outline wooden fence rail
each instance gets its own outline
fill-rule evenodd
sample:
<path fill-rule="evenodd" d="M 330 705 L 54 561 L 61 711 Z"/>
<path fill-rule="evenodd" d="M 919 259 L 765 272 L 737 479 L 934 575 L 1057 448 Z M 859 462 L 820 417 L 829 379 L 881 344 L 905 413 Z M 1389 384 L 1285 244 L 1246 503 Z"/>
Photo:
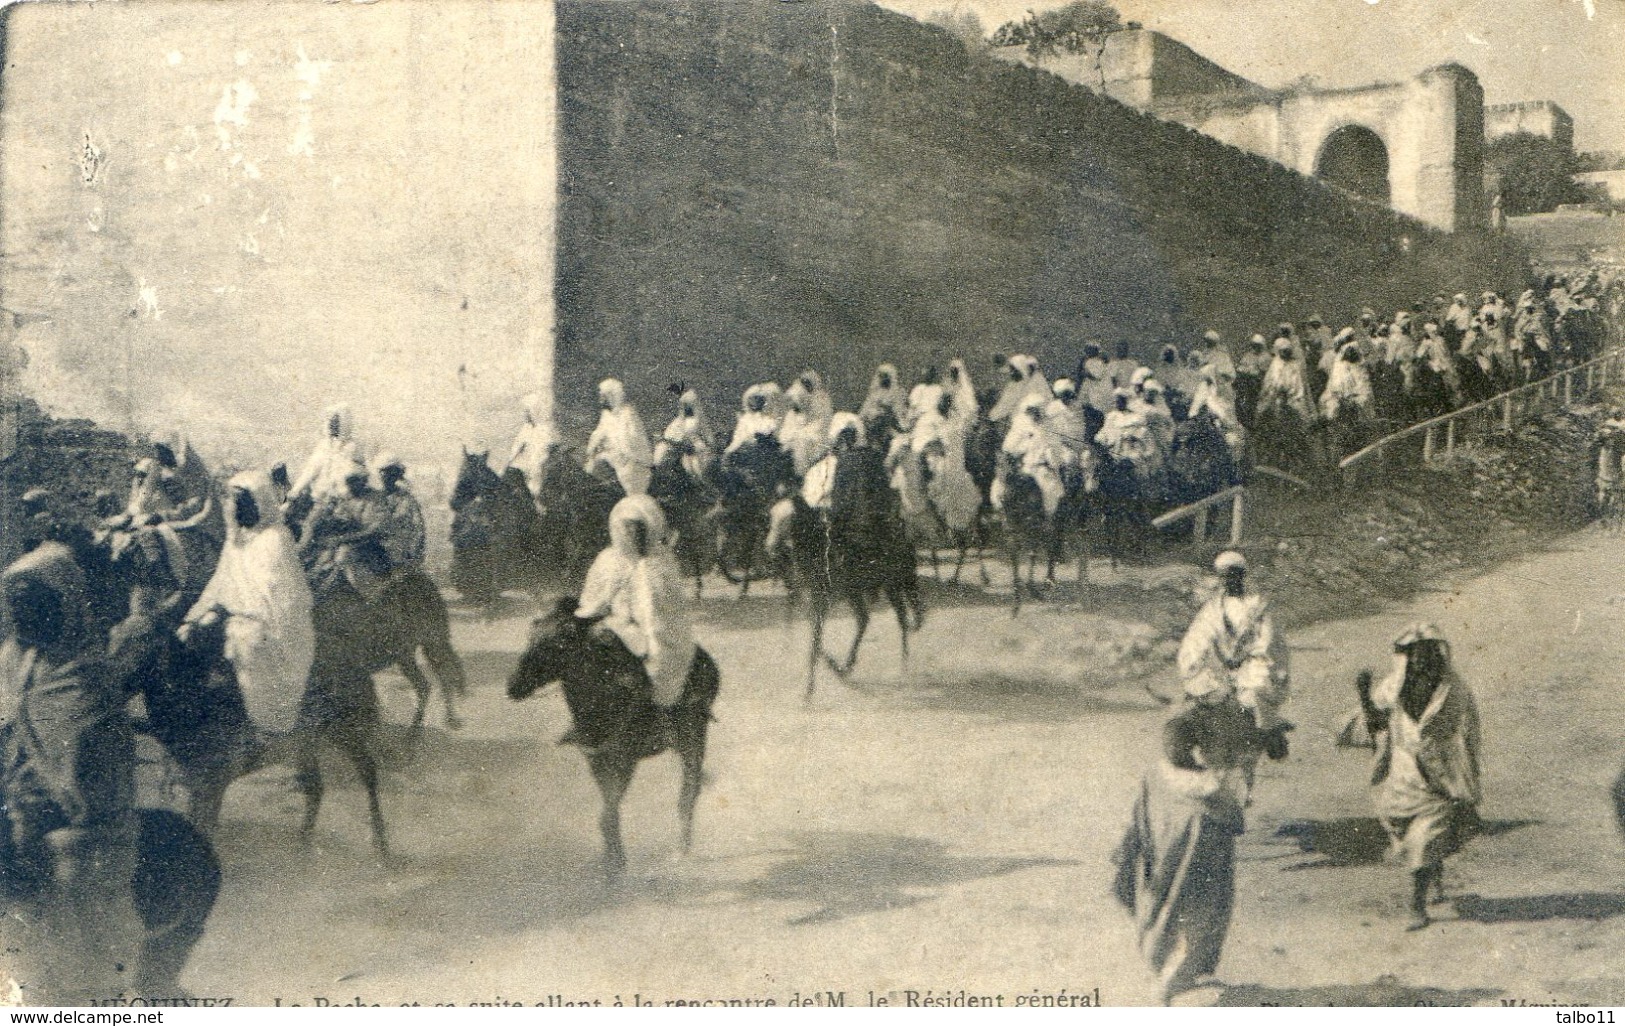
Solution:
<path fill-rule="evenodd" d="M 1231 503 L 1230 545 L 1239 545 L 1244 531 L 1246 500 L 1246 487 L 1237 485 L 1163 514 L 1152 520 L 1153 526 L 1163 529 L 1188 519 L 1194 519 L 1194 543 L 1201 546 L 1207 538 L 1210 510 L 1227 502 Z"/>
<path fill-rule="evenodd" d="M 1424 462 L 1431 462 L 1439 455 L 1441 440 L 1445 459 L 1451 456 L 1470 420 L 1487 414 L 1494 418 L 1500 431 L 1509 434 L 1515 427 L 1518 404 L 1529 400 L 1551 398 L 1559 401 L 1566 407 L 1574 403 L 1576 390 L 1575 382 L 1583 376 L 1585 383 L 1583 394 L 1588 394 L 1614 381 L 1625 380 L 1625 369 L 1620 366 L 1625 357 L 1625 348 L 1444 415 L 1398 430 L 1379 439 L 1340 461 L 1340 469 L 1347 471 L 1380 455 L 1383 451 L 1396 443 L 1421 435 L 1423 440 L 1422 453 Z"/>

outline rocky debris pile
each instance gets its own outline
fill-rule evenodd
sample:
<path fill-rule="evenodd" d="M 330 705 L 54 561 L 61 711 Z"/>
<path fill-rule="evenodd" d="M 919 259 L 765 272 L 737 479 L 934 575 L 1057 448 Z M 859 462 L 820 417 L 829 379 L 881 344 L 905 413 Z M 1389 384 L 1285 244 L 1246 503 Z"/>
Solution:
<path fill-rule="evenodd" d="M 1567 532 L 1581 528 L 1594 517 L 1595 432 L 1606 411 L 1605 405 L 1551 411 L 1521 424 L 1510 436 L 1488 436 L 1458 448 L 1450 461 L 1423 466 L 1418 454 L 1395 456 L 1380 478 L 1380 484 L 1311 493 L 1257 489 L 1246 545 L 1254 586 L 1271 596 L 1277 623 L 1286 628 L 1373 611 L 1387 603 L 1405 600 L 1456 575 L 1522 555 Z M 1125 678 L 1155 681 L 1154 691 L 1170 699 L 1166 678 L 1180 637 L 1199 605 L 1212 594 L 1217 579 L 1195 567 L 1181 566 L 1179 571 L 1150 576 L 1141 588 L 1109 588 L 1090 606 L 1095 614 L 1133 624 L 1121 637 L 1139 639 L 1110 663 Z"/>
<path fill-rule="evenodd" d="M 1385 470 L 1380 488 L 1349 489 L 1264 511 L 1254 545 L 1258 583 L 1273 595 L 1282 620 L 1299 623 L 1372 609 L 1382 603 L 1404 599 L 1450 575 L 1522 554 L 1558 535 L 1582 527 L 1593 516 L 1594 434 L 1603 412 L 1601 406 L 1554 412 L 1522 424 L 1509 436 L 1487 436 L 1457 450 L 1452 460 L 1424 466 L 1414 457 Z"/>
<path fill-rule="evenodd" d="M 128 487 L 132 455 L 132 441 L 119 432 L 104 429 L 85 419 L 56 419 L 25 397 L 16 401 L 17 444 L 14 451 L 0 463 L 0 552 L 4 564 L 15 558 L 21 498 L 34 488 L 50 489 L 56 508 L 90 516 L 97 506 L 98 492 L 114 496 L 120 505 Z"/>

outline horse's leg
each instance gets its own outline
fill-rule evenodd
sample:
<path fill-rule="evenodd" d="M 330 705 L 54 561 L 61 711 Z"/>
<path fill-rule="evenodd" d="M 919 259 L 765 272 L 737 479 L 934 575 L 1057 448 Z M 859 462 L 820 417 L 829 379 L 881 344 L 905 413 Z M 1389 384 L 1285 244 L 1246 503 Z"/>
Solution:
<path fill-rule="evenodd" d="M 891 587 L 887 589 L 888 597 L 894 609 L 900 627 L 901 657 L 902 668 L 906 671 L 909 663 L 909 606 L 908 597 L 904 590 L 898 587 Z"/>
<path fill-rule="evenodd" d="M 1052 585 L 1056 583 L 1056 567 L 1061 558 L 1062 540 L 1061 530 L 1057 524 L 1052 521 L 1046 529 L 1046 550 L 1047 560 L 1046 583 Z"/>
<path fill-rule="evenodd" d="M 1011 574 L 1011 589 L 1013 598 L 1012 617 L 1018 616 L 1022 606 L 1023 591 L 1020 570 L 1020 551 L 1013 539 L 1007 539 L 1006 543 L 1009 551 Z"/>
<path fill-rule="evenodd" d="M 838 668 L 838 673 L 843 677 L 849 676 L 855 666 L 859 648 L 866 632 L 869 621 L 869 613 L 867 599 L 861 593 L 853 592 L 847 595 L 848 603 L 852 610 L 856 621 L 856 631 L 844 667 Z"/>
<path fill-rule="evenodd" d="M 810 702 L 814 693 L 818 666 L 821 658 L 827 658 L 823 652 L 823 632 L 828 610 L 828 602 L 826 597 L 815 593 L 811 598 L 811 644 L 808 665 L 807 685 L 804 697 L 806 702 Z"/>
<path fill-rule="evenodd" d="M 468 694 L 466 676 L 460 659 L 450 644 L 449 632 L 444 636 L 438 636 L 422 643 L 422 651 L 426 662 L 439 682 L 441 694 L 445 707 L 445 724 L 450 729 L 460 729 L 463 724 L 462 718 L 455 708 L 455 697 Z M 427 682 L 425 682 L 424 696 L 420 707 L 418 724 L 426 711 L 427 699 Z M 415 660 L 407 660 L 416 667 Z"/>
<path fill-rule="evenodd" d="M 589 766 L 601 793 L 602 801 L 600 828 L 604 843 L 604 867 L 606 875 L 612 882 L 618 879 L 626 869 L 626 858 L 621 834 L 620 807 L 631 780 L 636 763 L 632 758 L 617 752 L 609 754 L 600 753 L 589 756 Z"/>
<path fill-rule="evenodd" d="M 431 684 L 416 662 L 415 653 L 407 652 L 396 661 L 396 666 L 411 684 L 417 699 L 417 705 L 409 728 L 410 742 L 415 745 L 421 734 L 431 691 Z M 445 688 L 448 707 L 448 720 L 455 717 L 450 711 L 450 692 Z"/>
<path fill-rule="evenodd" d="M 323 795 L 324 787 L 319 765 L 316 733 L 313 729 L 300 732 L 295 755 L 296 765 L 296 780 L 305 797 L 305 808 L 300 830 L 301 839 L 308 843 L 313 833 Z"/>
<path fill-rule="evenodd" d="M 378 768 L 369 740 L 367 725 L 352 723 L 335 728 L 331 732 L 331 738 L 352 762 L 367 793 L 371 831 L 375 850 L 381 856 L 387 857 L 389 853 L 385 823 L 381 808 L 379 789 L 380 779 Z"/>
<path fill-rule="evenodd" d="M 702 771 L 706 740 L 705 733 L 706 725 L 703 713 L 696 711 L 689 713 L 694 723 L 684 732 L 690 735 L 680 741 L 678 751 L 682 764 L 682 778 L 678 806 L 681 836 L 681 851 L 686 854 L 691 850 L 695 808 L 702 784 Z"/>
<path fill-rule="evenodd" d="M 131 882 L 144 927 L 135 973 L 135 987 L 144 995 L 169 995 L 179 993 L 177 979 L 203 932 L 221 885 L 221 868 L 210 843 L 195 825 L 164 813 L 142 810 L 136 869 Z"/>
<path fill-rule="evenodd" d="M 227 764 L 206 767 L 185 773 L 185 784 L 190 796 L 188 804 L 188 818 L 206 835 L 212 835 L 217 828 L 227 790 L 239 767 Z"/>
<path fill-rule="evenodd" d="M 940 582 L 941 578 L 938 550 L 934 543 L 930 549 L 933 572 L 934 579 Z"/>

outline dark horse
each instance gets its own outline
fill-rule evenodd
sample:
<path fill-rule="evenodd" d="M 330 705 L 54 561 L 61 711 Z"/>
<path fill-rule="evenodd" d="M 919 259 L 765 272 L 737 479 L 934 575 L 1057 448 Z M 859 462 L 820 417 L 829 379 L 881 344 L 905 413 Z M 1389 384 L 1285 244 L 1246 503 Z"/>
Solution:
<path fill-rule="evenodd" d="M 453 554 L 450 572 L 452 586 L 468 601 L 489 605 L 508 587 L 536 591 L 542 572 L 545 546 L 542 520 L 519 469 L 511 468 L 500 476 L 487 465 L 487 453 L 465 451 L 449 504 L 453 512 L 451 539 Z"/>
<path fill-rule="evenodd" d="M 719 568 L 729 582 L 742 585 L 742 593 L 747 593 L 751 580 L 767 576 L 769 564 L 764 560 L 764 544 L 770 529 L 770 513 L 781 492 L 794 484 L 795 478 L 792 456 L 773 437 L 758 437 L 754 444 L 724 456 L 717 483 L 721 494 Z"/>
<path fill-rule="evenodd" d="M 1012 616 L 1018 615 L 1022 606 L 1024 592 L 1037 599 L 1042 593 L 1035 579 L 1037 562 L 1041 554 L 1046 562 L 1045 584 L 1054 584 L 1056 565 L 1061 555 L 1061 531 L 1058 516 L 1052 516 L 1045 510 L 1042 493 L 1036 480 L 1012 465 L 1006 472 L 1002 516 L 1004 544 L 1010 564 L 1012 579 Z M 1022 582 L 1021 563 L 1023 554 L 1027 556 L 1026 582 Z"/>
<path fill-rule="evenodd" d="M 544 588 L 573 593 L 578 591 L 594 558 L 609 544 L 608 515 L 625 494 L 615 477 L 601 478 L 585 471 L 580 451 L 564 446 L 555 446 L 541 468 L 542 480 L 538 497 L 543 542 L 540 582 Z"/>
<path fill-rule="evenodd" d="M 467 693 L 463 664 L 452 647 L 448 612 L 438 589 L 421 569 L 400 572 L 375 600 L 375 607 L 390 614 L 369 620 L 355 636 L 356 648 L 374 673 L 394 666 L 414 688 L 417 704 L 410 727 L 415 737 L 422 730 L 433 685 L 416 660 L 419 652 L 439 683 L 445 707 L 445 724 L 454 730 L 461 726 L 454 699 Z M 188 609 L 200 594 L 214 562 L 199 560 L 196 554 L 177 556 L 173 540 L 160 541 L 156 528 L 116 532 L 107 538 L 109 593 L 129 596 L 131 610 L 151 610 L 158 601 Z M 176 535 L 190 539 L 192 534 L 176 531 Z"/>
<path fill-rule="evenodd" d="M 683 772 L 679 803 L 682 850 L 690 850 L 711 709 L 719 691 L 719 670 L 707 651 L 697 647 L 680 702 L 670 717 L 670 738 L 661 730 L 660 713 L 651 701 L 647 675 L 640 660 L 617 641 L 600 641 L 591 625 L 575 617 L 576 596 L 561 597 L 551 612 L 533 622 L 528 645 L 508 681 L 507 692 L 512 700 L 523 700 L 553 681 L 562 682 L 565 701 L 603 800 L 600 825 L 605 847 L 605 870 L 613 880 L 625 870 L 626 858 L 620 829 L 620 806 L 639 761 L 673 748 L 681 759 Z"/>
<path fill-rule="evenodd" d="M 300 833 L 308 839 L 314 828 L 324 791 L 318 758 L 319 745 L 327 742 L 351 760 L 367 793 L 374 848 L 384 855 L 388 850 L 372 736 L 379 719 L 373 672 L 395 664 L 421 685 L 414 731 L 421 727 L 428 686 L 413 661 L 419 647 L 442 682 L 449 722 L 456 723 L 451 696 L 464 688 L 463 667 L 451 647 L 445 606 L 434 586 L 419 575 L 410 575 L 386 589 L 376 602 L 368 602 L 346 584 L 340 584 L 319 601 L 314 609 L 315 655 L 295 729 L 269 746 L 261 743 L 248 716 L 230 664 L 224 658 L 224 618 L 204 619 L 185 642 L 175 640 L 141 676 L 148 731 L 165 747 L 178 766 L 191 796 L 191 818 L 205 830 L 214 830 L 227 789 L 234 780 L 284 757 L 293 761 L 306 804 Z"/>
<path fill-rule="evenodd" d="M 718 495 L 711 481 L 696 478 L 682 466 L 682 451 L 674 446 L 669 448 L 665 458 L 653 465 L 648 494 L 658 503 L 676 540 L 674 556 L 683 575 L 694 580 L 696 598 L 702 594 L 704 575 L 717 565 L 718 547 L 715 517 Z"/>
<path fill-rule="evenodd" d="M 794 595 L 806 595 L 810 600 L 812 625 L 805 697 L 810 701 L 815 689 L 818 664 L 823 661 L 842 679 L 851 674 L 870 619 L 870 601 L 882 592 L 895 611 L 901 634 L 902 659 L 906 665 L 909 651 L 908 634 L 921 628 L 924 608 L 919 591 L 915 553 L 899 523 L 883 537 L 869 539 L 866 545 L 832 531 L 828 514 L 810 507 L 798 493 L 787 501 L 794 503 L 783 542 L 788 569 L 786 580 Z M 856 631 L 845 661 L 839 663 L 823 649 L 823 634 L 829 611 L 835 600 L 844 600 L 855 615 Z"/>

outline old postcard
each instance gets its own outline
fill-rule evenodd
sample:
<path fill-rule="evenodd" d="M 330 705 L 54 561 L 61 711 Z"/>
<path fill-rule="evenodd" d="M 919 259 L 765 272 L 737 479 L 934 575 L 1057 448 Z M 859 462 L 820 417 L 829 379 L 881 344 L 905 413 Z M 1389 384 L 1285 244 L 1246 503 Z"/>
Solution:
<path fill-rule="evenodd" d="M 142 0 L 40 3 L 4 8 L 0 137 L 0 998 L 24 1005 L 1073 1007 L 1148 1005 L 1598 1006 L 1625 1001 L 1621 666 L 1625 648 L 1625 12 L 1620 0 L 1389 0 Z"/>

